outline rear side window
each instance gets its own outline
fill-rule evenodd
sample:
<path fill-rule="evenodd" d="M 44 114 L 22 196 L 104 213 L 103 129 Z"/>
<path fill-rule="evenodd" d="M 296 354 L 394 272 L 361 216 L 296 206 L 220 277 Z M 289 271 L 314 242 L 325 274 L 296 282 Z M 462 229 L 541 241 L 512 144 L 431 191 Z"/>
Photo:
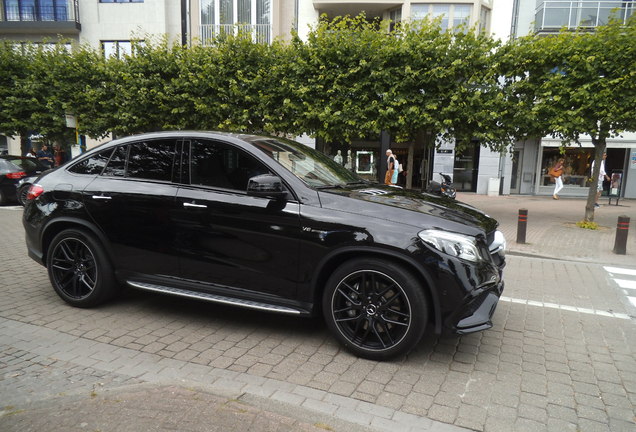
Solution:
<path fill-rule="evenodd" d="M 135 143 L 130 145 L 126 175 L 128 177 L 167 181 L 172 181 L 172 168 L 174 163 L 176 142 L 173 140 L 158 140 L 154 141 L 142 142 Z"/>
<path fill-rule="evenodd" d="M 20 169 L 19 168 L 14 164 L 4 159 L 0 159 L 0 173 L 5 173 L 14 172 Z"/>
<path fill-rule="evenodd" d="M 97 174 L 101 174 L 104 168 L 107 164 L 110 157 L 113 151 L 112 148 L 95 154 L 75 164 L 69 168 L 69 171 L 78 174 L 87 174 L 92 175 Z"/>
<path fill-rule="evenodd" d="M 22 168 L 23 170 L 28 171 L 34 171 L 38 169 L 38 165 L 36 161 L 33 159 L 29 159 L 25 158 L 25 159 L 18 158 L 16 159 L 11 160 L 12 163 Z"/>

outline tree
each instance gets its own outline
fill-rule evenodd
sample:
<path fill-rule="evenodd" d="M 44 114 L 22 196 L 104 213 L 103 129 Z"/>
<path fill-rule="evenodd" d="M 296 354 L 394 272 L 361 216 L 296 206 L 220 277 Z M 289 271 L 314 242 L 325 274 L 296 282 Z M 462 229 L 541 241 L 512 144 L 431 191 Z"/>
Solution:
<path fill-rule="evenodd" d="M 381 113 L 383 127 L 393 131 L 400 140 L 412 140 L 423 132 L 432 140 L 428 145 L 432 145 L 436 136 L 455 143 L 458 152 L 474 139 L 495 151 L 504 151 L 513 142 L 497 120 L 500 113 L 505 107 L 505 99 L 499 87 L 492 59 L 498 43 L 485 34 L 462 28 L 443 32 L 437 23 L 417 22 L 412 25 L 402 27 L 396 39 L 398 43 L 388 62 L 387 86 L 390 90 L 385 99 Z"/>
<path fill-rule="evenodd" d="M 26 139 L 30 134 L 30 130 L 25 122 L 21 121 L 23 116 L 22 110 L 26 108 L 20 93 L 19 88 L 22 86 L 29 74 L 28 70 L 29 58 L 27 54 L 13 44 L 4 40 L 0 42 L 0 132 L 11 137 L 18 135 L 23 136 L 21 153 L 24 154 L 28 151 L 27 147 Z"/>
<path fill-rule="evenodd" d="M 26 140 L 33 134 L 38 134 L 49 140 L 63 144 L 75 141 L 73 129 L 67 128 L 65 114 L 80 114 L 93 105 L 93 100 L 87 97 L 87 92 L 95 86 L 95 65 L 99 60 L 91 50 L 81 49 L 73 54 L 63 42 L 51 45 L 15 45 L 7 43 L 0 44 L 0 64 L 2 80 L 0 87 L 0 131 L 10 136 L 20 135 L 22 139 L 22 152 L 26 153 Z"/>
<path fill-rule="evenodd" d="M 291 71 L 293 84 L 291 94 L 285 103 L 291 110 L 299 115 L 298 126 L 306 132 L 331 141 L 349 142 L 353 139 L 379 133 L 383 129 L 378 115 L 388 90 L 386 86 L 388 82 L 387 54 L 395 44 L 394 36 L 362 16 L 339 18 L 329 21 L 323 16 L 318 26 L 311 31 L 306 42 L 294 38 L 291 48 L 296 57 Z"/>
<path fill-rule="evenodd" d="M 506 49 L 506 56 L 500 58 L 506 78 L 505 86 L 515 110 L 519 136 L 534 131 L 547 131 L 550 135 L 560 138 L 564 146 L 572 142 L 580 144 L 580 137 L 585 134 L 590 136 L 595 149 L 595 161 L 601 160 L 608 138 L 619 136 L 622 131 L 636 131 L 636 46 L 636 20 L 633 16 L 626 26 L 620 21 L 611 21 L 608 25 L 599 27 L 592 33 L 586 30 L 563 31 L 554 36 L 540 38 L 532 36 L 521 38 L 511 43 Z M 600 163 L 595 163 L 585 211 L 585 221 L 593 221 L 597 179 L 600 171 Z"/>

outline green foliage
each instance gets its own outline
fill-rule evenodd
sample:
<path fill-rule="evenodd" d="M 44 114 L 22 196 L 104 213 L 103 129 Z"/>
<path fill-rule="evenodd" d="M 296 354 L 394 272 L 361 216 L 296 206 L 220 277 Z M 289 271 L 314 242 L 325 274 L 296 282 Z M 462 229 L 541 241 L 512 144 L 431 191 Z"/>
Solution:
<path fill-rule="evenodd" d="M 580 134 L 587 134 L 596 139 L 606 139 L 619 135 L 623 130 L 636 130 L 636 119 L 633 115 L 636 104 L 636 29 L 636 20 L 632 19 L 626 27 L 616 20 L 591 32 L 582 30 L 573 32 L 563 31 L 554 36 L 541 38 L 533 37 L 521 38 L 510 46 L 507 54 L 508 68 L 504 71 L 512 94 L 520 97 L 522 109 L 519 115 L 527 115 L 541 128 L 566 141 L 578 142 Z"/>
<path fill-rule="evenodd" d="M 576 225 L 580 228 L 584 229 L 597 230 L 599 229 L 599 225 L 595 222 L 583 220 L 576 223 Z"/>
<path fill-rule="evenodd" d="M 26 132 L 25 124 L 21 119 L 25 116 L 22 113 L 22 107 L 27 101 L 20 96 L 19 88 L 29 75 L 28 65 L 29 63 L 29 52 L 23 52 L 7 41 L 3 40 L 0 43 L 0 131 L 10 136 Z"/>
<path fill-rule="evenodd" d="M 553 134 L 565 141 L 578 141 L 580 134 L 590 134 L 600 148 L 607 138 L 626 130 L 636 130 L 636 47 L 635 20 L 624 27 L 615 22 L 594 32 L 565 32 L 552 37 L 516 39 L 502 46 L 484 34 L 473 31 L 442 31 L 435 22 L 399 26 L 394 32 L 361 16 L 321 21 L 304 42 L 294 37 L 290 43 L 256 44 L 248 34 L 222 35 L 213 46 L 188 48 L 162 41 L 133 45 L 133 56 L 104 59 L 101 51 L 79 46 L 70 53 L 61 45 L 50 51 L 30 44 L 21 49 L 0 41 L 0 132 L 11 135 L 39 133 L 54 139 L 66 139 L 73 132 L 65 127 L 64 113 L 73 113 L 78 117 L 80 132 L 97 138 L 112 132 L 119 135 L 164 129 L 207 129 L 284 134 L 306 133 L 343 143 L 389 130 L 399 142 L 426 136 L 431 146 L 437 136 L 456 141 L 458 150 L 475 138 L 495 151 L 505 150 L 517 139 Z"/>
<path fill-rule="evenodd" d="M 437 135 L 458 140 L 458 148 L 475 137 L 500 150 L 511 141 L 494 114 L 505 109 L 494 71 L 490 64 L 496 43 L 482 34 L 443 32 L 434 22 L 413 27 L 403 26 L 394 32 L 361 16 L 320 22 L 305 42 L 295 38 L 288 44 L 278 41 L 270 45 L 253 42 L 249 34 L 223 35 L 210 47 L 197 46 L 189 48 L 169 44 L 166 40 L 133 45 L 133 56 L 104 59 L 100 51 L 81 46 L 71 54 L 60 47 L 53 51 L 44 51 L 30 46 L 23 54 L 3 47 L 0 52 L 3 97 L 0 130 L 8 134 L 37 132 L 52 138 L 71 133 L 64 127 L 63 114 L 72 112 L 78 117 L 80 133 L 99 137 L 111 132 L 119 135 L 164 129 L 206 129 L 293 134 L 305 133 L 343 142 L 388 130 L 399 140 L 407 141 L 425 132 L 432 143 Z"/>

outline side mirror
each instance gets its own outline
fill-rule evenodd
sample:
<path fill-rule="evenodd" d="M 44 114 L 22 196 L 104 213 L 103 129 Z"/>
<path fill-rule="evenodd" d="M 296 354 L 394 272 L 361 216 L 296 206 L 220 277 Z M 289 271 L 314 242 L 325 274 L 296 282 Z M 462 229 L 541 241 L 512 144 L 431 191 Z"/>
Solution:
<path fill-rule="evenodd" d="M 287 197 L 287 193 L 284 189 L 281 179 L 275 175 L 265 174 L 252 177 L 248 180 L 247 191 L 248 196 L 265 197 L 275 199 L 283 199 Z"/>

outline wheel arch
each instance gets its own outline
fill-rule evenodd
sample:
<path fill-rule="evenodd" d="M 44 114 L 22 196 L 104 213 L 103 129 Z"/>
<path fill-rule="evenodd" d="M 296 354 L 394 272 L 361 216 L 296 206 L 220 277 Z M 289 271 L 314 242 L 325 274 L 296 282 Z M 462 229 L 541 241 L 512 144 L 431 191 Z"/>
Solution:
<path fill-rule="evenodd" d="M 429 304 L 429 316 L 434 324 L 435 331 L 437 334 L 441 333 L 441 327 L 442 323 L 441 314 L 441 309 L 439 297 L 434 288 L 435 285 L 431 276 L 427 270 L 411 258 L 390 250 L 371 248 L 363 248 L 356 247 L 352 248 L 343 248 L 333 252 L 324 258 L 316 268 L 312 281 L 313 302 L 316 314 L 319 314 L 322 302 L 321 300 L 325 287 L 326 283 L 333 271 L 345 262 L 352 259 L 369 258 L 380 258 L 386 261 L 390 261 L 405 268 L 413 273 L 418 279 Z"/>
<path fill-rule="evenodd" d="M 42 231 L 41 237 L 42 253 L 42 261 L 45 266 L 50 245 L 56 235 L 65 230 L 75 228 L 83 229 L 94 235 L 103 247 L 108 259 L 112 263 L 113 263 L 110 244 L 104 235 L 96 226 L 85 220 L 73 218 L 57 218 L 46 225 Z"/>

